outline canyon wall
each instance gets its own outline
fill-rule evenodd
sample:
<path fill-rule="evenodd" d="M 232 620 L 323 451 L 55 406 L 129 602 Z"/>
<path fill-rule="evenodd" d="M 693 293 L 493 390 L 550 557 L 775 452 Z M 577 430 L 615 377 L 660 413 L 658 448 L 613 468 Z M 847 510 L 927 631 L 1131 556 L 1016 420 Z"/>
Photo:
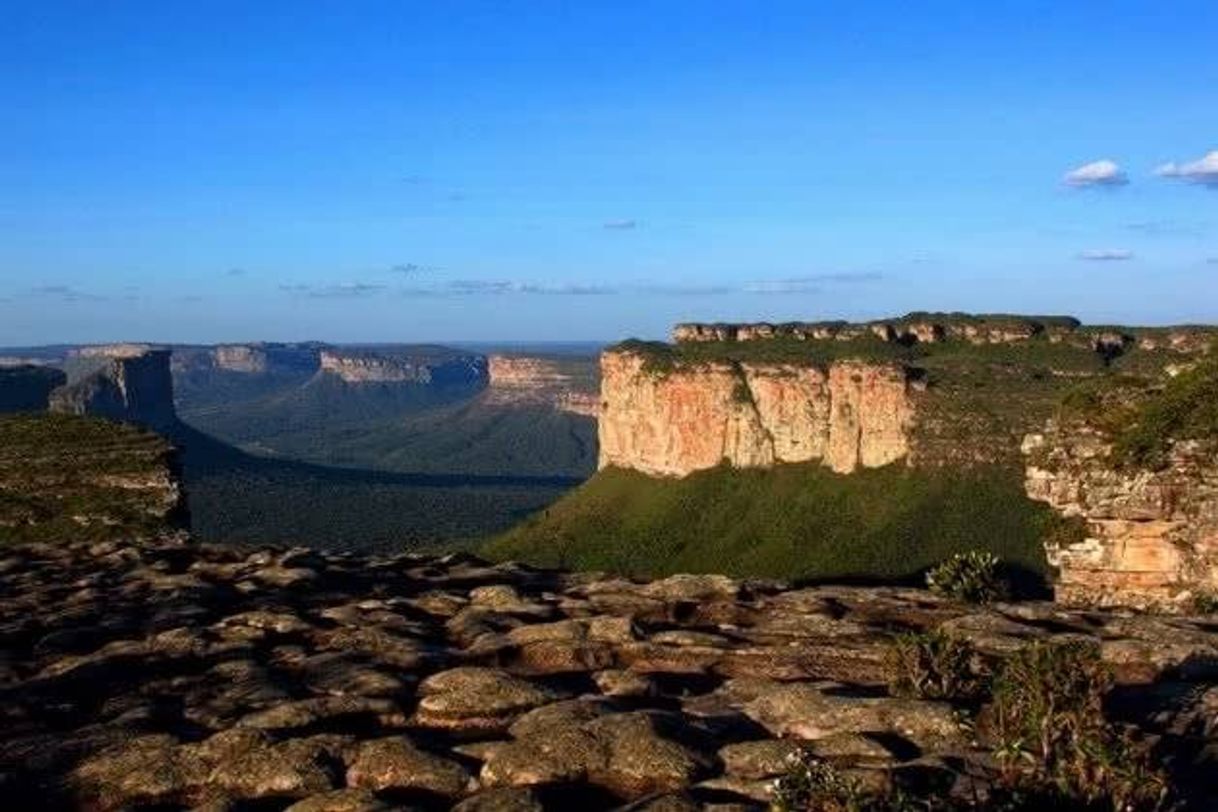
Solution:
<path fill-rule="evenodd" d="M 521 356 L 491 355 L 487 358 L 488 384 L 485 402 L 493 406 L 539 406 L 595 418 L 599 412 L 599 398 L 592 376 L 578 376 L 569 368 L 574 362 L 560 362 L 553 359 Z"/>
<path fill-rule="evenodd" d="M 1065 516 L 1077 517 L 1086 524 L 1084 538 L 1047 542 L 1048 559 L 1059 571 L 1055 594 L 1062 603 L 1093 606 L 1123 606 L 1161 610 L 1188 610 L 1197 597 L 1218 595 L 1218 460 L 1196 442 L 1176 442 L 1166 466 L 1156 470 L 1122 469 L 1109 462 L 1110 442 L 1095 430 L 1079 424 L 1064 426 L 1051 422 L 1044 432 L 1027 436 L 1023 449 L 1027 456 L 1026 491 L 1031 498 L 1046 502 Z"/>
<path fill-rule="evenodd" d="M 344 351 L 329 349 L 320 352 L 320 368 L 322 372 L 332 374 L 349 383 L 477 384 L 485 382 L 487 375 L 485 357 L 478 355 L 459 355 L 436 357 L 398 353 L 382 353 L 354 350 Z"/>
<path fill-rule="evenodd" d="M 658 372 L 649 368 L 645 356 L 629 351 L 608 351 L 601 359 L 600 467 L 615 466 L 657 475 L 681 476 L 726 462 L 735 467 L 765 467 L 776 463 L 817 461 L 843 474 L 861 467 L 878 467 L 907 457 L 914 410 L 908 373 L 901 365 L 840 361 L 823 370 L 806 365 L 751 363 L 708 363 Z"/>
<path fill-rule="evenodd" d="M 104 417 L 109 419 L 140 424 L 161 431 L 172 429 L 176 424 L 169 350 L 152 349 L 137 345 L 111 345 L 107 347 L 88 347 L 77 351 L 78 358 L 88 360 L 93 371 L 51 393 L 49 407 L 53 412 Z"/>

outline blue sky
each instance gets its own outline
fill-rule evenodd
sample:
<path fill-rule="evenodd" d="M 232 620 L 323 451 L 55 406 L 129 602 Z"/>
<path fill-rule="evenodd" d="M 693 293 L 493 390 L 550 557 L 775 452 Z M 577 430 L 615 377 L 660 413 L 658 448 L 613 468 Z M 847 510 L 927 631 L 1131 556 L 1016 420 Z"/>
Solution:
<path fill-rule="evenodd" d="M 1218 153 L 1218 4 L 1207 2 L 832 3 L 772 2 L 184 2 L 8 1 L 0 38 L 0 344 L 109 340 L 206 341 L 266 339 L 383 340 L 605 339 L 661 335 L 676 320 L 874 317 L 918 309 L 1066 312 L 1090 321 L 1155 323 L 1218 320 Z"/>

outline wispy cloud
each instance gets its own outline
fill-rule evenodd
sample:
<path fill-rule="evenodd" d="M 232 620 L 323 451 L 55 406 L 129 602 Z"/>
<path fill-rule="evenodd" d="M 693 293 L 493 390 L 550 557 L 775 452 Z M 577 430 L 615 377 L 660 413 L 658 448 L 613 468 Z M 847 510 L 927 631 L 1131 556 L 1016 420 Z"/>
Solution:
<path fill-rule="evenodd" d="M 33 288 L 30 292 L 35 295 L 53 298 L 66 302 L 94 302 L 107 301 L 107 296 L 81 291 L 73 287 L 65 285 L 46 285 Z"/>
<path fill-rule="evenodd" d="M 411 262 L 391 265 L 389 269 L 390 272 L 408 275 L 417 274 L 425 269 L 422 265 Z"/>
<path fill-rule="evenodd" d="M 634 219 L 613 219 L 607 221 L 602 224 L 602 228 L 606 230 L 621 231 L 628 231 L 637 229 L 639 223 Z"/>
<path fill-rule="evenodd" d="M 1199 225 L 1170 220 L 1152 220 L 1127 223 L 1124 228 L 1131 231 L 1150 236 L 1198 236 L 1203 232 L 1203 228 Z"/>
<path fill-rule="evenodd" d="M 877 272 L 836 272 L 784 278 L 755 280 L 745 283 L 742 290 L 749 293 L 774 294 L 814 293 L 820 291 L 826 286 L 875 282 L 883 279 L 883 275 Z"/>
<path fill-rule="evenodd" d="M 1078 259 L 1088 261 L 1124 261 L 1133 259 L 1134 255 L 1132 251 L 1124 249 L 1090 249 L 1080 252 L 1077 256 Z"/>
<path fill-rule="evenodd" d="M 278 286 L 281 291 L 292 295 L 318 299 L 334 299 L 366 297 L 384 291 L 386 286 L 376 283 L 354 282 L 346 282 L 319 286 L 304 284 L 282 284 Z"/>
<path fill-rule="evenodd" d="M 1103 159 L 1085 164 L 1069 171 L 1063 177 L 1063 181 L 1066 185 L 1076 188 L 1103 187 L 1116 187 L 1128 184 L 1128 177 L 1118 164 L 1108 159 Z"/>
<path fill-rule="evenodd" d="M 233 277 L 238 277 L 245 276 L 247 273 L 246 269 L 239 267 L 233 267 L 228 269 L 225 273 L 226 276 Z"/>
<path fill-rule="evenodd" d="M 1170 162 L 1156 168 L 1155 173 L 1160 177 L 1180 180 L 1207 186 L 1213 188 L 1218 188 L 1218 150 L 1213 150 L 1197 160 L 1183 163 Z"/>

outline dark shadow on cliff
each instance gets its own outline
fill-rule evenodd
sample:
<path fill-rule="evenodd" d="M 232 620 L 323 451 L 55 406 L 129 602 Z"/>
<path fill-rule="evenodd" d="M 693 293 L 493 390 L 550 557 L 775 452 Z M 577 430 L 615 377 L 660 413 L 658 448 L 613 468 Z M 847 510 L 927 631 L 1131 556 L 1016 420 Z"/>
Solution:
<path fill-rule="evenodd" d="M 180 422 L 168 433 L 179 450 L 192 527 L 197 536 L 207 541 L 311 545 L 319 548 L 387 551 L 407 549 L 467 546 L 486 536 L 504 530 L 549 504 L 581 481 L 577 478 L 403 473 L 340 467 L 254 456 Z"/>

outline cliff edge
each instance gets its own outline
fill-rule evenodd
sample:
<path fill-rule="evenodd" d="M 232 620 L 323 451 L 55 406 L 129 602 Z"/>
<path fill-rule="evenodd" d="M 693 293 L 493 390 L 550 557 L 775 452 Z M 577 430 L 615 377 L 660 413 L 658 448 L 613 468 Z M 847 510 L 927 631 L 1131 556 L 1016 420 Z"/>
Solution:
<path fill-rule="evenodd" d="M 879 467 L 906 457 L 909 452 L 909 430 L 913 415 L 910 373 L 901 365 L 852 361 L 835 362 L 826 369 L 788 364 L 740 363 L 710 363 L 656 372 L 645 355 L 628 350 L 604 352 L 601 362 L 602 404 L 599 424 L 600 468 L 612 466 L 638 470 L 652 475 L 681 476 L 725 462 L 739 468 L 772 466 L 777 463 L 819 461 L 838 473 L 849 473 L 860 467 Z"/>

